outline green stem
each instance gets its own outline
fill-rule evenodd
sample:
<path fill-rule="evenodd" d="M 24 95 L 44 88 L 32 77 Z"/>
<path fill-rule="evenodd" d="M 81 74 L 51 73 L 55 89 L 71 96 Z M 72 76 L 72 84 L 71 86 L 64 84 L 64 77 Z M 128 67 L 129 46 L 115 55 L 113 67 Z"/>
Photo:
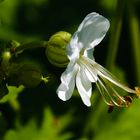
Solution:
<path fill-rule="evenodd" d="M 129 4 L 129 15 L 128 20 L 129 18 L 129 24 L 130 30 L 131 40 L 133 52 L 134 56 L 133 54 L 134 59 L 134 63 L 135 67 L 137 83 L 140 85 L 140 33 L 139 22 L 137 17 L 135 13 L 134 12 L 134 5 L 132 0 Z"/>
<path fill-rule="evenodd" d="M 19 46 L 15 48 L 15 52 L 14 53 L 16 54 L 21 53 L 25 50 L 37 48 L 44 47 L 45 49 L 47 45 L 47 41 L 32 41 L 34 42 L 27 43 Z"/>
<path fill-rule="evenodd" d="M 122 23 L 123 11 L 125 4 L 125 0 L 118 0 L 117 3 L 116 11 L 115 16 L 112 21 L 111 25 L 110 42 L 108 51 L 107 56 L 107 58 L 106 65 L 108 69 L 112 69 L 115 63 L 115 61 L 116 57 L 119 44 L 120 36 L 122 27 Z"/>

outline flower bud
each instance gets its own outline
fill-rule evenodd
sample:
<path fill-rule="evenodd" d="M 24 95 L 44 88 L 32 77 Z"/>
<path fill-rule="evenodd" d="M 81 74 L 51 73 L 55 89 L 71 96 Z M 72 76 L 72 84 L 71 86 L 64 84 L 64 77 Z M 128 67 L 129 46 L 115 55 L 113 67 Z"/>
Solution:
<path fill-rule="evenodd" d="M 11 53 L 9 51 L 5 51 L 2 53 L 2 57 L 3 61 L 7 63 L 7 61 L 8 63 L 11 57 Z"/>
<path fill-rule="evenodd" d="M 7 83 L 10 85 L 15 86 L 24 85 L 26 87 L 34 87 L 38 85 L 39 85 L 42 80 L 42 73 L 34 66 L 26 64 L 21 65 L 21 67 L 19 64 L 19 66 L 16 64 L 15 64 L 12 66 L 7 78 Z"/>
<path fill-rule="evenodd" d="M 9 66 L 9 62 L 12 56 L 10 52 L 6 50 L 7 51 L 2 52 L 2 56 L 1 65 L 1 69 L 6 72 Z"/>
<path fill-rule="evenodd" d="M 34 67 L 26 65 L 25 66 L 24 65 L 19 73 L 19 82 L 25 86 L 28 87 L 34 87 L 40 84 L 40 83 L 42 79 L 42 74 L 39 70 Z"/>
<path fill-rule="evenodd" d="M 71 34 L 68 34 L 70 33 L 63 31 L 59 31 L 61 32 L 58 32 L 51 36 L 51 37 L 48 42 L 46 49 L 46 52 L 45 52 L 49 62 L 55 66 L 58 67 L 66 67 L 69 62 L 66 52 L 66 47 L 69 42 L 71 38 Z"/>

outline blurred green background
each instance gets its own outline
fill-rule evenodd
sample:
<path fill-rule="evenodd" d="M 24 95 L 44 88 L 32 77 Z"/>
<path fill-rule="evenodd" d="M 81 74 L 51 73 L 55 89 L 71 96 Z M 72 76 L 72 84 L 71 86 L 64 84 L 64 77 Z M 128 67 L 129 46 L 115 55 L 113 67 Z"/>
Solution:
<path fill-rule="evenodd" d="M 56 68 L 49 63 L 45 55 L 45 50 L 41 48 L 33 50 L 25 51 L 21 56 L 17 57 L 17 61 L 21 61 L 23 59 L 38 66 L 46 76 L 50 75 L 50 79 L 49 83 L 40 85 L 34 88 L 13 87 L 9 87 L 9 94 L 0 101 L 0 140 L 62 140 L 102 140 L 106 139 L 111 140 L 133 140 L 140 139 L 140 124 L 139 120 L 140 116 L 140 100 L 136 99 L 129 108 L 115 108 L 112 113 L 107 113 L 108 106 L 104 103 L 94 85 L 92 99 L 92 106 L 89 108 L 83 104 L 79 96 L 75 95 L 67 102 L 63 102 L 57 97 L 56 90 L 60 82 L 60 75 L 65 69 Z M 139 12 L 140 2 L 139 0 L 79 0 L 71 0 L 69 1 L 63 0 L 0 0 L 0 42 L 7 42 L 10 40 L 15 40 L 21 43 L 26 43 L 31 41 L 44 40 L 48 40 L 50 36 L 59 31 L 67 31 L 73 34 L 76 30 L 78 26 L 86 15 L 91 12 L 97 12 L 109 19 L 111 26 L 105 38 L 95 49 L 94 54 L 96 61 L 108 69 L 123 81 L 132 87 L 136 86 L 140 86 L 140 16 Z"/>

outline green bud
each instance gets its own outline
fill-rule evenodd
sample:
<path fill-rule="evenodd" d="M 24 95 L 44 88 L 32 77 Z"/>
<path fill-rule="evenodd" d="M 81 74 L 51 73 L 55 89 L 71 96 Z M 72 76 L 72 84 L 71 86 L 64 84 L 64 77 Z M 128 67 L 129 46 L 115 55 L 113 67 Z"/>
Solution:
<path fill-rule="evenodd" d="M 70 33 L 63 31 L 59 31 L 61 32 L 58 32 L 51 36 L 51 37 L 48 42 L 46 50 L 46 55 L 48 59 L 48 61 L 52 64 L 57 67 L 66 67 L 69 62 L 68 58 L 67 57 L 66 51 L 66 47 L 69 42 L 71 38 L 71 34 L 68 34 Z"/>
<path fill-rule="evenodd" d="M 42 80 L 42 73 L 34 66 L 26 64 L 21 65 L 15 64 L 13 64 L 9 70 L 9 73 L 7 77 L 7 83 L 10 85 L 15 86 L 24 85 L 26 87 L 34 87 L 38 85 L 39 85 Z"/>
<path fill-rule="evenodd" d="M 6 51 L 2 53 L 2 59 L 7 62 L 8 61 L 9 61 L 11 57 L 11 53 L 8 51 Z"/>
<path fill-rule="evenodd" d="M 9 66 L 9 62 L 12 56 L 10 52 L 11 51 L 4 51 L 2 54 L 1 67 L 3 70 L 4 71 L 6 72 Z"/>
<path fill-rule="evenodd" d="M 34 87 L 40 84 L 40 83 L 42 79 L 42 74 L 39 70 L 34 67 L 26 65 L 24 66 L 23 66 L 19 73 L 19 79 L 20 83 L 27 87 Z"/>
<path fill-rule="evenodd" d="M 19 85 L 18 82 L 19 84 L 18 77 L 18 73 L 20 69 L 21 65 L 15 64 L 10 64 L 7 73 L 6 71 L 6 75 L 5 79 L 8 85 L 13 86 L 19 86 Z"/>

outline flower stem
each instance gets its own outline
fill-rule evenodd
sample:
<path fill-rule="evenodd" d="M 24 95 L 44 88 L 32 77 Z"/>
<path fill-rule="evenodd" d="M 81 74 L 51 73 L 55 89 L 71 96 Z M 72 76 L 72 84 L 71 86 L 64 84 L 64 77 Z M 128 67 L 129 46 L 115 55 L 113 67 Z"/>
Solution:
<path fill-rule="evenodd" d="M 129 6 L 129 15 L 128 19 L 130 31 L 131 39 L 132 46 L 133 52 L 134 62 L 137 80 L 136 82 L 140 85 L 140 33 L 139 22 L 137 17 L 135 13 L 134 12 L 134 2 L 131 0 L 128 6 Z"/>
<path fill-rule="evenodd" d="M 47 41 L 32 41 L 34 42 L 30 42 L 19 46 L 15 48 L 15 54 L 21 53 L 25 50 L 36 48 L 43 47 L 45 48 L 47 45 Z"/>
<path fill-rule="evenodd" d="M 110 36 L 111 36 L 110 38 L 110 42 L 108 51 L 106 65 L 108 69 L 112 69 L 114 65 L 116 57 L 119 44 L 119 42 L 122 26 L 122 21 L 123 11 L 125 4 L 125 0 L 118 0 L 117 3 L 115 15 L 112 21 L 111 31 Z"/>

